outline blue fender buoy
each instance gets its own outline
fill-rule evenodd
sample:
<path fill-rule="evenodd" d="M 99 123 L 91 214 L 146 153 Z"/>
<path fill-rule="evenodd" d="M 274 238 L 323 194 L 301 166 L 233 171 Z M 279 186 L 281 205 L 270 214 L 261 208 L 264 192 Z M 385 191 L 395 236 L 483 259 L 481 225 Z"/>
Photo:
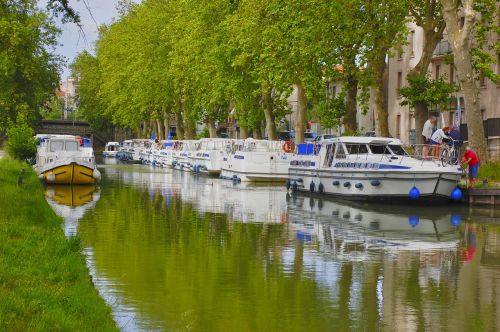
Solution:
<path fill-rule="evenodd" d="M 334 180 L 332 184 L 335 186 L 337 186 L 341 183 L 337 180 L 335 180 L 335 182 Z"/>
<path fill-rule="evenodd" d="M 362 183 L 358 183 L 354 186 L 358 189 L 362 189 L 363 188 L 363 184 Z"/>
<path fill-rule="evenodd" d="M 370 182 L 372 186 L 378 186 L 382 183 L 378 180 L 373 180 Z"/>
<path fill-rule="evenodd" d="M 310 185 L 310 189 L 309 187 L 311 193 L 314 193 L 315 189 L 315 183 L 311 181 Z"/>
<path fill-rule="evenodd" d="M 412 200 L 416 200 L 420 197 L 420 193 L 419 189 L 415 186 L 411 188 L 408 194 L 409 198 Z"/>
<path fill-rule="evenodd" d="M 418 225 L 420 221 L 418 216 L 414 215 L 410 215 L 408 219 L 408 221 L 411 227 L 414 228 Z"/>
<path fill-rule="evenodd" d="M 456 201 L 460 201 L 461 200 L 463 195 L 462 194 L 462 190 L 461 192 L 460 188 L 457 187 L 452 191 L 450 196 L 452 200 Z"/>
<path fill-rule="evenodd" d="M 344 184 L 344 188 L 345 186 L 346 188 L 351 186 L 351 183 L 349 182 L 345 182 Z"/>
<path fill-rule="evenodd" d="M 461 222 L 461 216 L 458 214 L 454 214 L 452 215 L 451 215 L 450 219 L 450 223 L 454 226 L 459 226 Z"/>
<path fill-rule="evenodd" d="M 325 193 L 324 192 L 324 185 L 320 182 L 319 186 L 318 187 L 318 192 L 321 194 Z"/>

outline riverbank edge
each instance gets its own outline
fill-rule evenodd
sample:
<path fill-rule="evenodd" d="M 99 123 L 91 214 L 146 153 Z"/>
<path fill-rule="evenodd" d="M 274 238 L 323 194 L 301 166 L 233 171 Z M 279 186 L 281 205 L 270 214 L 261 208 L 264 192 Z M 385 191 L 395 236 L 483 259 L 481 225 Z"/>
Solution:
<path fill-rule="evenodd" d="M 0 160 L 0 299 L 0 330 L 11 331 L 119 331 L 113 319 L 111 309 L 101 297 L 91 281 L 80 241 L 77 237 L 66 238 L 61 225 L 63 220 L 55 214 L 44 198 L 43 188 L 32 168 L 26 164 L 18 162 L 6 156 Z M 18 180 L 22 168 L 26 171 L 22 183 L 19 187 Z"/>

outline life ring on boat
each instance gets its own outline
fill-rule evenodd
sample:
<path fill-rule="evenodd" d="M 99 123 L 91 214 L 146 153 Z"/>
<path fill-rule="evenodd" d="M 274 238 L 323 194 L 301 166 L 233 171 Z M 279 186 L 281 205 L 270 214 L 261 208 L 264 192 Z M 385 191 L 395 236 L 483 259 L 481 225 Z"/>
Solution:
<path fill-rule="evenodd" d="M 285 141 L 282 146 L 283 151 L 287 153 L 291 153 L 294 149 L 294 143 L 291 141 Z"/>

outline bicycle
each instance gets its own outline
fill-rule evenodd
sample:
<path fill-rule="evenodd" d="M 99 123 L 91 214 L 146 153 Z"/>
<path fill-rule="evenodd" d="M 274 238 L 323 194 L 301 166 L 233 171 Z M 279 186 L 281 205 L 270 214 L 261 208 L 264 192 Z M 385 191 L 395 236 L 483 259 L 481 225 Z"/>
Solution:
<path fill-rule="evenodd" d="M 459 153 L 461 142 L 462 141 L 458 141 L 451 139 L 453 138 L 449 138 L 449 141 L 443 148 L 440 159 L 442 164 L 442 166 L 454 165 L 458 165 L 460 156 L 459 157 Z"/>

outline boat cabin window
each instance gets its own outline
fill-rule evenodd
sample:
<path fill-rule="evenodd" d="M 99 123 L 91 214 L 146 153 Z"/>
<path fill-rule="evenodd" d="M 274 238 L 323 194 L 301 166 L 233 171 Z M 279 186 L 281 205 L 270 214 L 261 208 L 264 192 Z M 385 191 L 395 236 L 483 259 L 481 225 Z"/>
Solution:
<path fill-rule="evenodd" d="M 326 152 L 325 156 L 324 167 L 331 167 L 333 162 L 335 152 L 336 144 L 328 144 L 326 147 Z"/>
<path fill-rule="evenodd" d="M 78 146 L 79 146 L 78 142 L 74 141 L 66 141 L 65 147 L 66 151 L 78 151 Z"/>
<path fill-rule="evenodd" d="M 366 145 L 364 144 L 346 144 L 346 146 L 348 153 L 352 155 L 359 154 L 366 154 L 368 153 L 368 149 Z"/>
<path fill-rule="evenodd" d="M 345 150 L 342 144 L 338 144 L 336 150 L 335 158 L 339 159 L 343 159 L 347 157 L 346 156 Z"/>
<path fill-rule="evenodd" d="M 389 147 L 392 152 L 396 155 L 402 156 L 406 156 L 407 155 L 406 151 L 401 147 L 403 146 L 398 145 L 394 145 L 390 144 Z"/>
<path fill-rule="evenodd" d="M 50 143 L 50 152 L 62 151 L 66 150 L 67 151 L 78 151 L 79 142 L 75 141 L 53 140 Z"/>
<path fill-rule="evenodd" d="M 391 154 L 391 152 L 388 148 L 387 145 L 381 144 L 370 144 L 369 147 L 373 155 L 374 154 L 379 154 L 377 155 L 386 154 Z"/>
<path fill-rule="evenodd" d="M 50 142 L 50 151 L 52 152 L 64 150 L 64 141 L 56 141 L 54 140 Z"/>

